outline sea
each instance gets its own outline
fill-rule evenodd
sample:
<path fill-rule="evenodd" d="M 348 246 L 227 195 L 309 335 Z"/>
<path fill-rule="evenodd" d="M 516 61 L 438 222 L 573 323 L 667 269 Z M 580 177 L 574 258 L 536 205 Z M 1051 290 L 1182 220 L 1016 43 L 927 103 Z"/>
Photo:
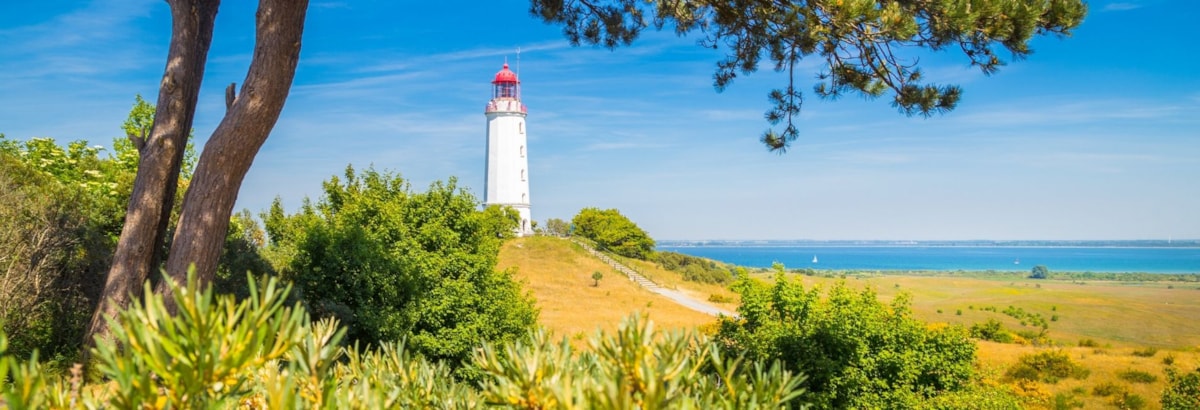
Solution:
<path fill-rule="evenodd" d="M 763 246 L 741 245 L 730 246 L 692 245 L 658 246 L 659 250 L 672 251 L 746 267 L 770 267 L 777 262 L 789 269 L 808 268 L 827 270 L 898 271 L 1027 271 L 1038 265 L 1044 265 L 1051 271 L 1076 272 L 1088 272 L 1187 273 L 1200 273 L 1200 247 L 1080 247 L 1058 246 L 823 246 L 817 245 L 781 246 Z"/>

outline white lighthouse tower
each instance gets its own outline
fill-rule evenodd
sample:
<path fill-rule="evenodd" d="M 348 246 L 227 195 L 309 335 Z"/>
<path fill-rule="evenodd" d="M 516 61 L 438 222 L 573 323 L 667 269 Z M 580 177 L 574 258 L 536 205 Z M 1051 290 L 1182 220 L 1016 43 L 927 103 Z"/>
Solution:
<path fill-rule="evenodd" d="M 505 64 L 492 81 L 493 87 L 493 96 L 485 110 L 487 121 L 487 144 L 485 204 L 507 206 L 517 210 L 521 219 L 517 234 L 521 236 L 532 234 L 532 222 L 530 208 L 525 121 L 527 110 L 520 98 L 520 82 L 516 74 Z"/>

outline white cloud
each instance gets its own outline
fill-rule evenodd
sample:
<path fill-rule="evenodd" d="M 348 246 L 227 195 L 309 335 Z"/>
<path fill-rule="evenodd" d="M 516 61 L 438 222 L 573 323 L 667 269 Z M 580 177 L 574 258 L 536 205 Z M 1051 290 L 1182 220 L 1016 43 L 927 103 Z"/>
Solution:
<path fill-rule="evenodd" d="M 1106 12 L 1111 11 L 1124 11 L 1136 9 L 1143 7 L 1141 4 L 1130 2 L 1112 2 L 1105 5 L 1101 10 Z"/>

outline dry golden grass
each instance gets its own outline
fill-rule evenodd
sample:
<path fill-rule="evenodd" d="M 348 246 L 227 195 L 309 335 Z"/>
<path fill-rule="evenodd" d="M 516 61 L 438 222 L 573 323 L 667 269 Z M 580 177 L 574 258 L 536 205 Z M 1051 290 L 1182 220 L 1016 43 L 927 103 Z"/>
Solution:
<path fill-rule="evenodd" d="M 626 277 L 567 240 L 553 237 L 536 236 L 515 239 L 506 243 L 500 253 L 498 269 L 517 268 L 516 276 L 534 296 L 540 309 L 540 324 L 562 336 L 578 341 L 600 329 L 613 331 L 622 320 L 632 314 L 645 314 L 660 329 L 688 329 L 715 322 L 714 317 L 688 309 L 638 286 Z M 603 277 L 597 287 L 591 277 L 594 271 L 602 271 Z"/>
<path fill-rule="evenodd" d="M 1160 351 L 1152 357 L 1141 357 L 1133 355 L 1134 348 L 1121 348 L 1065 347 L 1061 349 L 1069 354 L 1072 360 L 1089 370 L 1090 374 L 1084 379 L 1064 379 L 1055 384 L 1037 383 L 1039 387 L 1050 394 L 1070 394 L 1083 403 L 1086 409 L 1115 408 L 1112 402 L 1115 396 L 1098 396 L 1093 393 L 1097 386 L 1107 383 L 1115 384 L 1119 388 L 1142 397 L 1145 401 L 1148 409 L 1158 409 L 1161 392 L 1166 386 L 1164 358 L 1171 355 L 1175 368 L 1185 371 L 1197 368 L 1200 364 L 1200 354 L 1194 351 Z M 981 367 L 993 373 L 997 381 L 1003 383 L 1002 377 L 1005 370 L 1017 362 L 1020 356 L 1039 352 L 1051 348 L 998 343 L 982 341 L 979 344 L 978 361 Z M 1158 377 L 1155 382 L 1147 384 L 1127 381 L 1120 378 L 1119 373 L 1130 370 L 1142 371 Z"/>
<path fill-rule="evenodd" d="M 1037 330 L 1031 326 L 1022 327 L 1018 320 L 997 312 L 981 311 L 982 307 L 994 307 L 999 311 L 1011 306 L 1042 315 L 1047 321 L 1057 314 L 1059 320 L 1049 322 L 1049 336 L 1060 344 L 1075 345 L 1082 339 L 1093 339 L 1103 344 L 1131 347 L 1149 346 L 1193 350 L 1200 347 L 1200 291 L 1193 289 L 1169 289 L 1162 283 L 1136 284 L 1093 282 L 1083 285 L 1060 281 L 1024 280 L 1018 281 L 952 277 L 906 276 L 876 276 L 845 279 L 848 285 L 860 288 L 869 285 L 875 288 L 882 299 L 889 300 L 901 291 L 913 295 L 913 311 L 922 320 L 969 325 L 995 318 L 1011 329 Z M 804 283 L 827 285 L 839 279 L 803 277 Z"/>
<path fill-rule="evenodd" d="M 1146 400 L 1146 409 L 1158 409 L 1160 396 L 1166 385 L 1164 357 L 1171 356 L 1174 368 L 1186 371 L 1200 367 L 1200 294 L 1196 289 L 1169 289 L 1158 283 L 1136 284 L 1093 282 L 1084 285 L 1067 282 L 1024 280 L 1019 281 L 953 277 L 907 276 L 874 276 L 845 278 L 847 285 L 857 288 L 872 286 L 878 293 L 881 300 L 889 300 L 902 291 L 913 295 L 913 311 L 917 317 L 928 322 L 956 323 L 967 326 L 991 319 L 998 319 L 1010 330 L 1037 330 L 1031 326 L 1021 326 L 1018 320 L 998 312 L 982 311 L 982 307 L 991 306 L 1001 311 L 1011 305 L 1041 315 L 1048 320 L 1056 314 L 1059 320 L 1049 322 L 1048 336 L 1060 347 L 1043 347 L 980 341 L 977 359 L 978 366 L 996 382 L 1006 383 L 1001 377 L 1021 356 L 1049 349 L 1063 349 L 1079 364 L 1090 370 L 1090 375 L 1083 380 L 1067 379 L 1054 384 L 1035 383 L 1052 398 L 1056 394 L 1071 394 L 1087 408 L 1116 408 L 1112 403 L 1114 396 L 1103 397 L 1092 394 L 1096 386 L 1109 382 Z M 1118 373 L 1131 370 L 1142 371 L 1158 377 L 1154 383 L 1145 384 L 1121 380 Z M 842 279 L 801 277 L 805 285 L 826 287 Z M 1161 348 L 1153 357 L 1136 357 L 1133 352 L 1148 346 Z M 1079 341 L 1092 339 L 1099 347 L 1078 347 Z"/>

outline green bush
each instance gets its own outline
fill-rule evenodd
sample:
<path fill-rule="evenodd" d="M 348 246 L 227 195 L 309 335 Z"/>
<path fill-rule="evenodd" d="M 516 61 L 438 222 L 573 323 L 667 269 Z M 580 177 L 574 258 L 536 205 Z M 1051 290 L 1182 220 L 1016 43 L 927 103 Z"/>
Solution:
<path fill-rule="evenodd" d="M 1156 355 L 1158 351 L 1158 349 L 1154 347 L 1147 347 L 1140 350 L 1135 350 L 1131 353 L 1135 356 L 1142 357 L 1152 357 Z"/>
<path fill-rule="evenodd" d="M 77 355 L 94 304 L 101 289 L 113 248 L 120 221 L 115 215 L 116 200 L 93 192 L 88 184 L 74 179 L 86 171 L 91 171 L 100 178 L 104 162 L 84 141 L 72 142 L 65 151 L 50 139 L 34 139 L 21 144 L 5 140 L 0 134 L 0 205 L 0 278 L 0 322 L 9 337 L 7 347 L 9 354 L 27 358 L 36 350 L 41 351 L 44 359 L 68 363 Z M 71 175 L 57 175 L 53 172 L 65 172 Z"/>
<path fill-rule="evenodd" d="M 812 393 L 815 408 L 837 408 L 912 407 L 945 393 L 957 391 L 968 385 L 971 377 L 976 346 L 962 327 L 929 326 L 913 318 L 907 295 L 897 296 L 889 306 L 880 302 L 872 290 L 857 292 L 838 282 L 824 297 L 818 289 L 806 290 L 801 284 L 791 281 L 778 266 L 774 285 L 768 285 L 749 279 L 738 280 L 733 286 L 743 299 L 738 310 L 739 318 L 722 318 L 716 340 L 731 354 L 745 353 L 748 358 L 766 361 L 780 359 L 791 371 L 806 374 L 805 389 Z"/>
<path fill-rule="evenodd" d="M 1167 388 L 1163 392 L 1161 398 L 1161 402 L 1163 410 L 1173 410 L 1200 409 L 1200 368 L 1190 372 L 1181 374 L 1173 368 L 1167 368 L 1166 372 L 1168 384 Z"/>
<path fill-rule="evenodd" d="M 714 303 L 730 303 L 734 302 L 734 298 L 727 296 L 719 294 L 711 294 L 707 300 Z"/>
<path fill-rule="evenodd" d="M 615 209 L 602 210 L 595 208 L 584 208 L 571 220 L 575 228 L 575 234 L 594 241 L 598 249 L 610 251 L 619 255 L 641 260 L 647 260 L 654 252 L 655 242 L 650 236 L 633 222 Z"/>
<path fill-rule="evenodd" d="M 1127 370 L 1119 372 L 1117 375 L 1120 379 L 1134 383 L 1150 384 L 1157 381 L 1157 376 L 1151 374 L 1140 370 Z"/>
<path fill-rule="evenodd" d="M 1094 386 L 1092 393 L 1094 396 L 1107 397 L 1117 394 L 1122 394 L 1127 390 L 1123 387 L 1111 382 L 1104 382 Z"/>
<path fill-rule="evenodd" d="M 1057 410 L 1064 410 L 1084 407 L 1083 401 L 1075 397 L 1074 394 L 1067 392 L 1061 392 L 1054 395 L 1053 400 L 1051 404 L 1051 408 Z"/>
<path fill-rule="evenodd" d="M 279 263 L 280 276 L 293 281 L 306 308 L 318 318 L 336 318 L 347 327 L 347 339 L 369 345 L 407 339 L 407 348 L 435 360 L 446 360 L 463 376 L 471 377 L 465 365 L 472 351 L 485 341 L 515 340 L 536 322 L 537 308 L 510 271 L 495 271 L 501 242 L 515 231 L 518 222 L 515 210 L 491 206 L 480 211 L 478 201 L 451 181 L 433 183 L 426 192 L 414 193 L 400 176 L 369 169 L 359 174 L 348 166 L 343 180 L 335 177 L 323 184 L 324 196 L 315 204 L 306 201 L 299 213 L 286 216 L 278 199 L 263 217 L 271 245 L 266 252 Z"/>
<path fill-rule="evenodd" d="M 1044 279 L 1048 278 L 1050 273 L 1046 266 L 1042 265 L 1038 265 L 1031 268 L 1031 273 L 1029 277 L 1035 279 Z"/>
<path fill-rule="evenodd" d="M 1111 403 L 1119 409 L 1128 410 L 1138 410 L 1146 408 L 1147 404 L 1146 399 L 1136 394 L 1126 392 L 1122 394 L 1114 397 Z"/>
<path fill-rule="evenodd" d="M 22 141 L 8 140 L 0 133 L 0 247 L 4 250 L 0 257 L 0 322 L 9 336 L 8 353 L 26 359 L 36 350 L 58 371 L 77 359 L 90 320 L 101 293 L 118 237 L 122 230 L 140 154 L 126 137 L 114 138 L 111 152 L 82 139 L 61 144 L 51 138 L 32 138 Z M 137 134 L 147 130 L 153 121 L 154 107 L 138 97 L 122 129 Z M 190 144 L 185 148 L 177 198 L 181 198 L 191 176 L 195 153 Z M 240 275 L 235 281 L 245 284 Z"/>
<path fill-rule="evenodd" d="M 1022 355 L 1015 364 L 1006 371 L 1005 377 L 1010 380 L 1020 380 L 1039 381 L 1049 383 L 1056 383 L 1060 380 L 1066 378 L 1085 379 L 1091 372 L 1086 368 L 1075 363 L 1066 352 L 1058 350 L 1049 350 L 1037 353 Z"/>
<path fill-rule="evenodd" d="M 733 278 L 732 270 L 725 265 L 709 259 L 692 256 L 675 252 L 661 251 L 654 253 L 652 259 L 665 269 L 681 273 L 685 280 L 702 283 L 715 283 L 722 284 L 731 282 Z"/>
<path fill-rule="evenodd" d="M 973 324 L 970 328 L 970 333 L 971 337 L 978 339 L 1002 343 L 1013 343 L 1015 339 L 1012 333 L 1004 329 L 1003 325 L 997 319 L 988 319 L 986 322 Z"/>

